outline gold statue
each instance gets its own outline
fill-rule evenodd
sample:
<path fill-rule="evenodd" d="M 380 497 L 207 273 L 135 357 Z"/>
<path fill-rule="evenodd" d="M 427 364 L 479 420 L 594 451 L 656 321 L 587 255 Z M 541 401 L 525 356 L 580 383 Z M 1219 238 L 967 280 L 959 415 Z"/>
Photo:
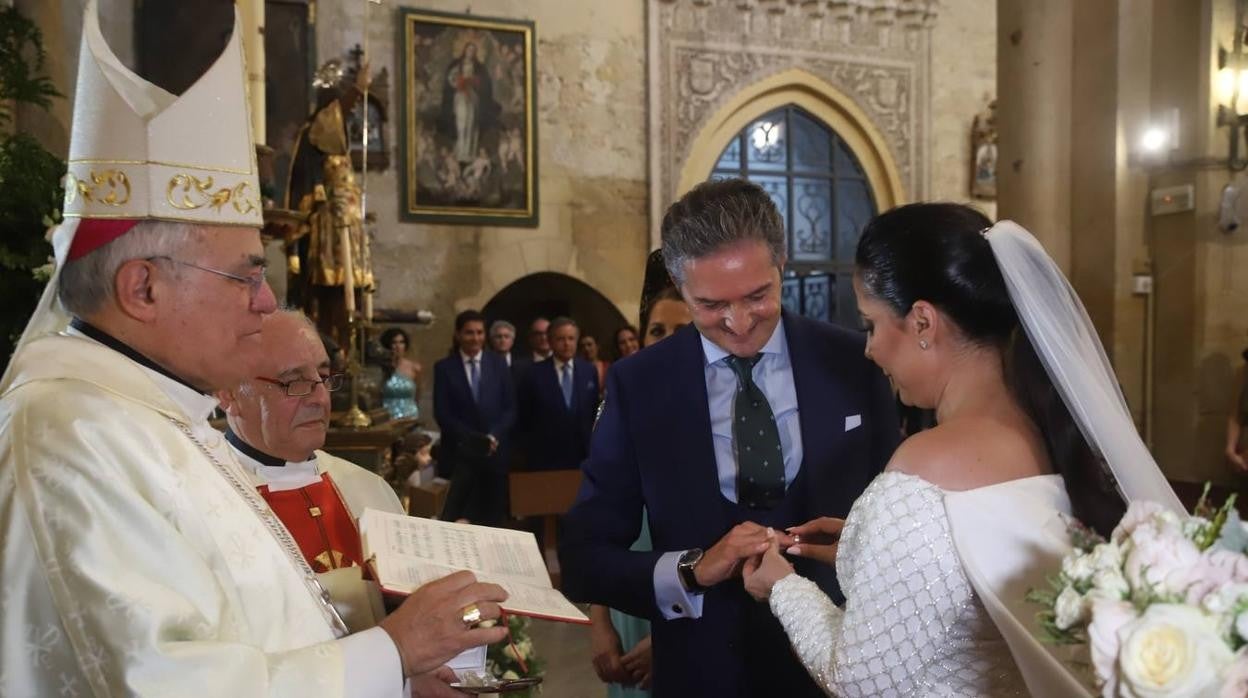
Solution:
<path fill-rule="evenodd" d="M 309 214 L 306 224 L 293 239 L 288 241 L 289 271 L 292 276 L 290 302 L 302 306 L 316 321 L 319 329 L 343 344 L 349 343 L 348 314 L 357 304 L 344 299 L 344 286 L 362 294 L 370 292 L 375 286 L 369 241 L 363 218 L 361 190 L 354 175 L 344 115 L 349 113 L 366 93 L 372 77 L 366 61 L 356 71 L 355 81 L 342 88 L 315 113 L 297 136 L 286 193 L 288 206 L 294 202 L 300 211 Z M 318 71 L 316 86 L 324 90 L 339 87 L 343 71 L 337 60 L 328 63 Z M 343 244 L 349 241 L 349 251 Z"/>

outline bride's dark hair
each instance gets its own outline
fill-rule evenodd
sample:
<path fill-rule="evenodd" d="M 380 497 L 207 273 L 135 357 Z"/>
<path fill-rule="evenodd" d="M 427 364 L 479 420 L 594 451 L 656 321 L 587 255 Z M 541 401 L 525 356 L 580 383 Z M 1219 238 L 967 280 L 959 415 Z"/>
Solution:
<path fill-rule="evenodd" d="M 889 305 L 900 316 L 905 316 L 916 301 L 926 300 L 950 317 L 969 341 L 999 348 L 1003 359 L 1005 380 L 1010 390 L 1042 434 L 1053 469 L 1064 477 L 1074 516 L 1103 535 L 1108 535 L 1126 508 L 1103 462 L 1085 440 L 1041 363 L 1011 303 L 1005 281 L 984 233 L 993 223 L 973 207 L 949 203 L 918 203 L 901 206 L 878 216 L 867 224 L 857 247 L 856 266 L 863 286 L 869 294 Z"/>

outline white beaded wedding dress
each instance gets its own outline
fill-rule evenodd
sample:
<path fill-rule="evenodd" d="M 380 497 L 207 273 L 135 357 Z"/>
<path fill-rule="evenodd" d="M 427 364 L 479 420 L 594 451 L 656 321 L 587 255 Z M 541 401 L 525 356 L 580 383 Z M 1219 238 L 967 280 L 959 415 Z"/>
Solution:
<path fill-rule="evenodd" d="M 976 596 L 959 559 L 945 507 L 945 492 L 920 478 L 899 472 L 885 472 L 875 479 L 854 504 L 843 530 L 836 563 L 838 576 L 847 601 L 841 610 L 812 582 L 794 573 L 774 584 L 769 605 L 786 630 L 799 657 L 827 693 L 846 698 L 861 696 L 1005 696 L 1026 695 L 1023 679 L 1002 636 Z"/>
<path fill-rule="evenodd" d="M 839 609 L 811 582 L 793 573 L 774 584 L 769 602 L 803 663 L 828 693 L 839 696 L 1034 696 L 1038 698 L 1092 696 L 1088 680 L 1065 655 L 1039 641 L 1035 618 L 1038 608 L 1024 600 L 1029 588 L 1044 588 L 1070 546 L 1067 528 L 1071 504 L 1059 475 L 1029 477 L 965 491 L 946 491 L 914 475 L 888 471 L 875 478 L 850 510 L 838 548 L 836 566 L 846 605 Z M 1182 506 L 1138 435 L 1112 368 L 1078 296 L 1035 238 L 1013 222 L 1001 221 L 985 233 L 1027 336 L 1085 439 L 1104 460 L 1126 501 L 1149 500 L 1181 513 Z"/>

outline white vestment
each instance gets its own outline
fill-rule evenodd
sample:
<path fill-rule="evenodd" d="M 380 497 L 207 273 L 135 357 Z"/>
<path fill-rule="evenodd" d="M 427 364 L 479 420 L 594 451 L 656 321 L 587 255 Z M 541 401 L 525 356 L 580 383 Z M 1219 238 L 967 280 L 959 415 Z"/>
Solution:
<path fill-rule="evenodd" d="M 30 341 L 14 356 L 9 384 L 0 398 L 0 630 L 0 696 L 142 695 L 147 696 L 285 696 L 394 695 L 403 681 L 396 651 L 380 629 L 335 641 L 332 618 L 305 574 L 270 528 L 277 519 L 252 489 L 246 497 L 247 476 L 206 418 L 217 402 L 95 341 L 76 335 L 50 335 Z M 360 652 L 387 650 L 379 659 L 390 668 L 362 676 L 351 668 Z"/>

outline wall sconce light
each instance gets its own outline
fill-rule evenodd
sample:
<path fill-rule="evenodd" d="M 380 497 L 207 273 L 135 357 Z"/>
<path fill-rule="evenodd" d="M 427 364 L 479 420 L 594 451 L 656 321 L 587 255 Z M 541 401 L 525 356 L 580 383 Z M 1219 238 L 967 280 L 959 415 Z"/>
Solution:
<path fill-rule="evenodd" d="M 1169 160 L 1171 152 L 1179 148 L 1179 109 L 1171 108 L 1164 111 L 1156 118 L 1147 124 L 1140 136 L 1138 143 L 1138 160 L 1143 164 L 1155 165 Z"/>

